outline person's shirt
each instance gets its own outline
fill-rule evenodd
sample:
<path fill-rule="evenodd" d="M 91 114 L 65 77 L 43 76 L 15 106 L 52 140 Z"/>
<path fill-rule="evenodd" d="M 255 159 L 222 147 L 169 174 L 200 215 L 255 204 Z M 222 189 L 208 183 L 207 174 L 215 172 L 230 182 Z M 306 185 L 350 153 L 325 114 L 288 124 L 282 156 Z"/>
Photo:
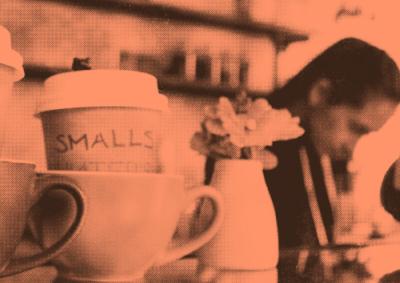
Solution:
<path fill-rule="evenodd" d="M 320 164 L 320 160 L 307 137 L 302 137 L 295 140 L 275 143 L 270 149 L 278 158 L 279 162 L 277 167 L 272 170 L 264 171 L 265 178 L 276 212 L 278 228 L 280 249 L 302 246 L 318 245 L 319 244 L 311 212 L 308 198 L 303 175 L 299 152 L 301 148 L 305 148 L 308 156 L 315 192 L 328 240 L 329 242 L 332 238 L 332 232 L 333 220 Z M 206 174 L 205 183 L 209 184 L 211 180 L 215 161 L 209 158 L 206 162 Z"/>

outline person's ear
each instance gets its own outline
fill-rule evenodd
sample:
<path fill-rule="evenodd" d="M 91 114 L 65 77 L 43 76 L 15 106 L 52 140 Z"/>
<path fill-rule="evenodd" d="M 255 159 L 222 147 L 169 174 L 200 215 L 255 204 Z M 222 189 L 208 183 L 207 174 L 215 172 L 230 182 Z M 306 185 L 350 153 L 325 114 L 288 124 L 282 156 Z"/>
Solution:
<path fill-rule="evenodd" d="M 326 105 L 331 94 L 332 89 L 332 85 L 331 81 L 325 78 L 321 78 L 323 79 L 319 79 L 313 83 L 310 89 L 308 99 L 308 105 L 313 107 Z"/>

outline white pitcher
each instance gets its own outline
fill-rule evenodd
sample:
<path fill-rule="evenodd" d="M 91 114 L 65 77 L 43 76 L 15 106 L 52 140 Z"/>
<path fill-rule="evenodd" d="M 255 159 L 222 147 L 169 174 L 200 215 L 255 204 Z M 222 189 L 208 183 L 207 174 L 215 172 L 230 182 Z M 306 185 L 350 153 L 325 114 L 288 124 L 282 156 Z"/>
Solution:
<path fill-rule="evenodd" d="M 261 162 L 254 160 L 218 160 L 215 165 L 211 186 L 221 192 L 224 200 L 224 207 L 225 215 L 222 226 L 214 238 L 197 252 L 201 265 L 224 269 L 255 270 L 264 270 L 274 268 L 277 264 L 279 256 L 278 235 L 275 211 L 263 174 L 263 168 Z M 203 205 L 200 215 L 210 209 Z"/>

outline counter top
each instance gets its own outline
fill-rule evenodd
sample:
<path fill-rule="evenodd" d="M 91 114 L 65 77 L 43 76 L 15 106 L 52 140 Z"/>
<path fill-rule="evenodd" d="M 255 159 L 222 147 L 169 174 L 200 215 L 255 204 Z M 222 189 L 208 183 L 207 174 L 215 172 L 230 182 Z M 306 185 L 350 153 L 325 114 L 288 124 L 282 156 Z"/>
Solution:
<path fill-rule="evenodd" d="M 233 270 L 219 270 L 202 266 L 197 258 L 186 258 L 158 267 L 154 267 L 147 272 L 144 282 L 245 282 L 272 282 L 303 282 L 307 283 L 322 282 L 400 282 L 400 242 L 378 241 L 380 242 L 372 242 L 368 246 L 342 245 L 323 248 L 301 248 L 281 251 L 279 264 L 277 268 L 259 271 Z M 53 282 L 57 273 L 53 266 L 44 266 L 18 275 L 1 279 L 0 283 Z M 18 247 L 17 256 L 28 254 L 38 251 L 38 247 L 26 241 Z"/>
<path fill-rule="evenodd" d="M 270 270 L 259 271 L 231 270 L 218 270 L 201 266 L 198 260 L 194 258 L 181 260 L 161 267 L 153 268 L 147 273 L 146 282 L 211 282 L 226 283 L 231 282 L 252 283 L 256 282 L 287 283 L 297 282 L 301 283 L 360 282 L 400 282 L 400 244 L 389 243 L 362 247 L 347 246 L 319 249 L 295 249 L 288 251 L 281 251 L 281 257 L 278 267 Z"/>

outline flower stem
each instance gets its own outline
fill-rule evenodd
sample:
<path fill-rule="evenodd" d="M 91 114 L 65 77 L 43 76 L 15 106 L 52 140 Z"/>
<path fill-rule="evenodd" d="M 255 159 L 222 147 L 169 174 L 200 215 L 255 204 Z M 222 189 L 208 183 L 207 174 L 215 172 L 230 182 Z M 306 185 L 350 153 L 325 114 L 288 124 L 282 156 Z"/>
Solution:
<path fill-rule="evenodd" d="M 241 154 L 240 158 L 243 159 L 250 159 L 252 158 L 252 154 L 251 149 L 250 147 L 245 147 L 241 148 Z"/>

